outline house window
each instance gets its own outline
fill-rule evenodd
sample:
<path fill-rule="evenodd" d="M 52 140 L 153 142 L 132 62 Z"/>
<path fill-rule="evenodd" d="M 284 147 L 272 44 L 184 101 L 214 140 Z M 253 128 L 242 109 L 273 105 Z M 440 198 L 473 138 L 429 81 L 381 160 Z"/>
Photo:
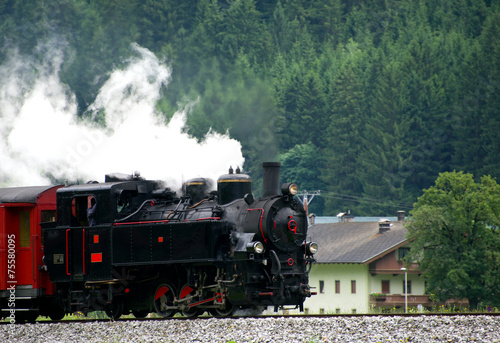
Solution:
<path fill-rule="evenodd" d="M 325 312 L 324 308 L 320 308 L 319 311 L 320 314 L 324 314 Z"/>
<path fill-rule="evenodd" d="M 412 293 L 411 286 L 411 280 L 407 280 L 407 293 L 410 294 Z M 405 286 L 405 282 L 403 279 L 403 294 L 406 294 Z"/>
<path fill-rule="evenodd" d="M 356 293 L 356 280 L 351 280 L 351 293 L 354 294 Z"/>
<path fill-rule="evenodd" d="M 341 309 L 340 308 L 336 308 L 335 311 L 336 314 L 340 314 L 341 313 Z"/>
<path fill-rule="evenodd" d="M 335 292 L 336 294 L 340 294 L 340 280 L 336 280 L 335 283 Z"/>
<path fill-rule="evenodd" d="M 356 309 L 352 309 L 351 312 L 352 314 L 356 314 L 357 312 L 357 310 Z"/>
<path fill-rule="evenodd" d="M 325 281 L 321 280 L 319 282 L 319 289 L 320 293 L 324 293 L 325 292 L 324 289 L 324 282 Z"/>
<path fill-rule="evenodd" d="M 410 250 L 411 249 L 407 247 L 403 247 L 398 249 L 398 260 L 400 261 L 404 260 L 405 257 L 409 254 Z"/>
<path fill-rule="evenodd" d="M 307 314 L 305 315 L 309 314 L 309 308 L 305 308 L 304 310 L 304 314 Z"/>
<path fill-rule="evenodd" d="M 390 281 L 388 280 L 382 280 L 382 293 L 386 294 L 390 294 Z"/>

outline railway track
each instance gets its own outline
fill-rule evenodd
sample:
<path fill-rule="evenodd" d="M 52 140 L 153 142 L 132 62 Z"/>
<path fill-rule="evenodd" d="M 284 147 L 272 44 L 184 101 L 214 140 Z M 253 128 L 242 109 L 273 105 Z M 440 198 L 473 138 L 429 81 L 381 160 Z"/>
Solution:
<path fill-rule="evenodd" d="M 279 318 L 286 319 L 293 318 L 322 319 L 372 317 L 430 317 L 434 316 L 445 317 L 452 317 L 483 316 L 496 317 L 500 316 L 500 312 L 425 312 L 423 313 L 380 313 L 358 314 L 291 314 L 265 315 L 235 316 L 223 318 L 217 318 L 217 320 L 221 320 L 245 318 L 257 319 Z M 215 318 L 212 316 L 204 315 L 196 318 L 177 316 L 170 318 L 155 317 L 137 318 L 125 316 L 119 319 L 99 318 L 91 318 L 87 317 L 71 319 L 67 318 L 60 320 L 40 319 L 35 322 L 39 324 L 65 324 L 78 323 L 101 322 L 119 322 L 136 321 L 140 322 L 149 321 L 171 321 L 173 320 L 184 321 L 207 320 Z M 2 320 L 0 325 L 10 324 L 7 320 Z"/>

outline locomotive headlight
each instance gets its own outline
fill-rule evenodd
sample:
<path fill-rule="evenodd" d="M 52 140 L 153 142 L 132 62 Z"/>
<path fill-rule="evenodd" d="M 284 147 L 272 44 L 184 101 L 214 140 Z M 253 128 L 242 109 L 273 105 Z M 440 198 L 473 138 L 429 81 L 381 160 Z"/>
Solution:
<path fill-rule="evenodd" d="M 254 242 L 252 242 L 247 244 L 247 251 L 250 252 L 254 252 L 258 254 L 262 254 L 265 250 L 265 248 L 262 242 L 258 241 Z"/>
<path fill-rule="evenodd" d="M 263 244 L 264 243 L 259 242 L 255 242 L 254 247 L 254 251 L 258 254 L 262 254 L 264 252 L 265 248 Z"/>
<path fill-rule="evenodd" d="M 307 252 L 312 255 L 316 254 L 318 250 L 318 246 L 317 243 L 313 242 L 308 242 L 306 248 L 307 246 Z"/>
<path fill-rule="evenodd" d="M 283 195 L 291 195 L 293 196 L 297 194 L 298 192 L 298 187 L 296 184 L 292 183 L 284 183 L 281 188 L 281 191 Z"/>

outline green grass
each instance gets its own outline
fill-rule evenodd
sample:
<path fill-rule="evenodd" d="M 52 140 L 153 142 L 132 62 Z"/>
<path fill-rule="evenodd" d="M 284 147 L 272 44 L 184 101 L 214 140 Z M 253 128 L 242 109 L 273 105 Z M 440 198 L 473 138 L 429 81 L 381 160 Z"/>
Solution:
<path fill-rule="evenodd" d="M 483 306 L 477 309 L 471 309 L 467 307 L 462 307 L 455 305 L 436 305 L 431 308 L 419 311 L 415 306 L 408 309 L 408 313 L 419 314 L 417 313 L 428 314 L 450 314 L 481 313 L 485 314 L 492 313 L 500 313 L 500 309 L 498 307 L 490 306 Z M 86 320 L 109 319 L 104 311 L 96 311 L 88 313 L 86 317 L 82 312 L 76 312 L 70 315 L 66 315 L 62 320 L 64 321 L 77 320 Z M 359 315 L 368 314 L 404 314 L 404 308 L 394 308 L 377 308 L 373 309 L 367 313 L 358 313 Z M 39 316 L 36 321 L 50 321 L 50 317 Z M 155 313 L 150 313 L 147 318 L 160 318 L 160 316 Z M 133 319 L 136 318 L 131 314 L 120 317 L 126 319 L 128 318 Z M 327 315 L 338 314 L 333 312 L 328 312 Z M 338 315 L 350 315 L 350 313 L 341 313 Z M 8 322 L 8 319 L 2 319 L 0 322 Z M 178 317 L 182 316 L 179 312 L 174 317 Z M 314 312 L 309 314 L 314 315 Z M 233 342 L 232 340 L 227 343 Z"/>
<path fill-rule="evenodd" d="M 499 313 L 500 311 L 498 307 L 488 306 L 483 306 L 477 309 L 471 309 L 467 307 L 454 305 L 436 305 L 430 308 L 424 308 L 421 310 L 419 310 L 415 307 L 408 307 L 408 313 L 421 313 L 430 314 L 434 313 L 438 314 L 443 313 L 443 314 L 456 313 L 458 314 L 463 313 L 482 313 L 486 314 L 491 313 Z M 404 308 L 376 308 L 370 311 L 369 314 L 398 314 L 405 313 Z"/>

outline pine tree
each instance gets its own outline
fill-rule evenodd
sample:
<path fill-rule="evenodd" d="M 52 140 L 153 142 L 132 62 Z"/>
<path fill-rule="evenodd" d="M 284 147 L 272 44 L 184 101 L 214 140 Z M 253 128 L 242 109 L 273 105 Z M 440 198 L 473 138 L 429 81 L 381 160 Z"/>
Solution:
<path fill-rule="evenodd" d="M 330 85 L 329 99 L 330 99 L 331 109 L 328 130 L 327 146 L 324 150 L 325 165 L 322 178 L 327 185 L 327 191 L 330 196 L 325 203 L 330 212 L 341 210 L 346 206 L 345 202 L 336 200 L 341 195 L 360 196 L 363 192 L 363 181 L 359 176 L 358 160 L 363 147 L 363 137 L 365 132 L 366 108 L 365 98 L 363 93 L 362 78 L 356 64 L 361 58 L 357 59 L 360 51 L 352 44 L 346 48 L 351 54 L 352 60 L 345 64 L 337 77 Z"/>

